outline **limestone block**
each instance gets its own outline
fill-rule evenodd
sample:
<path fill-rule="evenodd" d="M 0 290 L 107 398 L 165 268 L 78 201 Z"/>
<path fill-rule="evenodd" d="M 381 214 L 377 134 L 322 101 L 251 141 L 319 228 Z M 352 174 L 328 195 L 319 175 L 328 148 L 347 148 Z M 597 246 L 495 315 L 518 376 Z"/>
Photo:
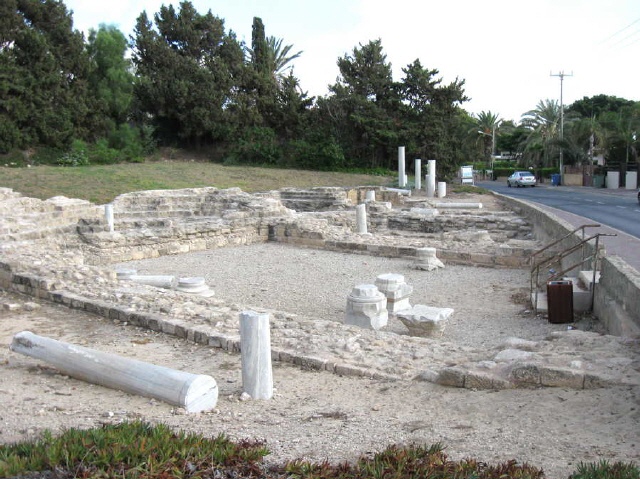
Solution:
<path fill-rule="evenodd" d="M 377 330 L 385 326 L 388 321 L 387 300 L 384 294 L 380 292 L 376 286 L 372 284 L 362 284 L 354 287 L 348 296 L 345 317 L 345 324 L 355 325 L 364 328 Z"/>
<path fill-rule="evenodd" d="M 406 283 L 403 275 L 390 273 L 380 275 L 376 279 L 375 284 L 381 293 L 385 295 L 387 299 L 387 310 L 393 313 L 411 308 L 409 301 L 409 297 L 414 288 Z"/>
<path fill-rule="evenodd" d="M 410 334 L 414 336 L 428 337 L 441 336 L 443 333 L 448 319 L 455 311 L 451 308 L 441 308 L 422 305 L 415 305 L 412 309 L 397 312 L 397 316 L 409 330 Z"/>
<path fill-rule="evenodd" d="M 436 256 L 436 248 L 430 247 L 426 247 L 422 248 L 416 248 L 416 255 L 417 259 L 414 265 L 414 268 L 423 270 L 430 271 L 440 268 L 444 268 L 444 264 Z"/>

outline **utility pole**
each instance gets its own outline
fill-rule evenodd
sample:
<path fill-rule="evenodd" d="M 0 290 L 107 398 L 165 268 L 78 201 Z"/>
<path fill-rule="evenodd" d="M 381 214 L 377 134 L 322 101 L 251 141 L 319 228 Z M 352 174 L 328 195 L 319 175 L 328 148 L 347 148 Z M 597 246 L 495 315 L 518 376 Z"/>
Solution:
<path fill-rule="evenodd" d="M 550 73 L 550 76 L 556 76 L 560 78 L 560 139 L 562 144 L 563 136 L 564 138 L 563 131 L 564 117 L 563 94 L 563 81 L 565 76 L 573 76 L 573 73 L 569 74 L 565 74 L 564 71 L 560 71 L 558 74 Z M 563 145 L 561 144 L 559 158 L 560 182 L 561 185 L 564 185 L 563 164 Z"/>

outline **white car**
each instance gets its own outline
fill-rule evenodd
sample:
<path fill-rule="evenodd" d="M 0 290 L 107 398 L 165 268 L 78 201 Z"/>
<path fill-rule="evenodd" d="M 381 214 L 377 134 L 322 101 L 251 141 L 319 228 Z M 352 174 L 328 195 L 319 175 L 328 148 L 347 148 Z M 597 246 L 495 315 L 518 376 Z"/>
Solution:
<path fill-rule="evenodd" d="M 535 176 L 531 173 L 527 171 L 516 171 L 507 179 L 507 183 L 508 187 L 516 186 L 517 187 L 524 187 L 529 186 L 536 187 L 536 180 Z"/>

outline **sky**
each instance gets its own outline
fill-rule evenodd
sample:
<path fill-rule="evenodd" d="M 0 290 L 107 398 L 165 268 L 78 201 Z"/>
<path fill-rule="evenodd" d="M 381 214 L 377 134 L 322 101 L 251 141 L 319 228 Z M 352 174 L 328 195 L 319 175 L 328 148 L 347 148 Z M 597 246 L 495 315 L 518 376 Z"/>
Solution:
<path fill-rule="evenodd" d="M 438 70 L 443 84 L 465 79 L 465 94 L 472 99 L 461 106 L 473 115 L 488 110 L 503 119 L 518 122 L 523 114 L 534 109 L 541 100 L 560 100 L 561 92 L 564 106 L 586 97 L 603 94 L 640 102 L 640 0 L 484 0 L 216 0 L 191 0 L 194 7 L 203 14 L 209 11 L 225 21 L 225 28 L 250 45 L 253 16 L 262 18 L 267 36 L 282 38 L 284 45 L 293 45 L 292 52 L 304 52 L 293 63 L 293 72 L 310 96 L 325 96 L 339 75 L 337 60 L 372 40 L 380 39 L 397 82 L 403 78 L 402 69 L 418 58 L 424 68 Z M 145 10 L 151 19 L 163 4 L 180 5 L 178 0 L 64 0 L 65 5 L 73 12 L 74 28 L 87 32 L 103 23 L 116 25 L 127 37 L 132 34 L 137 16 Z"/>

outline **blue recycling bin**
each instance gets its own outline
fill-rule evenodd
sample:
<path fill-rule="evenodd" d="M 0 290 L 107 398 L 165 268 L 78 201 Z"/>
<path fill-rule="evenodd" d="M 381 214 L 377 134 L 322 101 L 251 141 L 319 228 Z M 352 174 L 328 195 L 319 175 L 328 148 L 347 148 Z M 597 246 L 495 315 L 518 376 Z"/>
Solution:
<path fill-rule="evenodd" d="M 559 186 L 561 182 L 561 175 L 559 174 L 552 174 L 551 177 L 551 182 L 553 186 Z"/>

